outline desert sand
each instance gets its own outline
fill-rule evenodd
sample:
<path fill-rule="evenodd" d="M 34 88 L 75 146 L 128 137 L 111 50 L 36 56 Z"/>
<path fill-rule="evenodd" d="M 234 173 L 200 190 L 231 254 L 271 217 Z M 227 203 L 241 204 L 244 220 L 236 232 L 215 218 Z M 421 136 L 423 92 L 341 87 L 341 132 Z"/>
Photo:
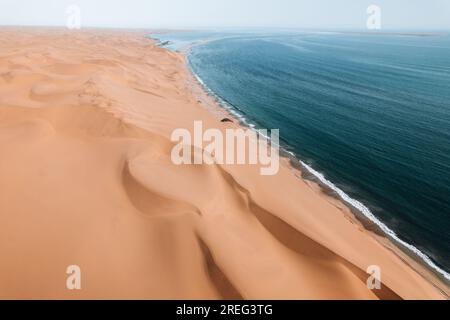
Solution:
<path fill-rule="evenodd" d="M 192 128 L 194 120 L 202 120 L 206 127 L 224 130 L 237 123 L 222 123 L 219 109 L 213 112 L 193 80 L 183 56 L 158 47 L 140 31 L 87 30 L 71 31 L 62 29 L 0 28 L 0 299 L 355 299 L 444 299 L 448 297 L 448 287 L 360 225 L 344 205 L 323 193 L 317 186 L 301 178 L 285 159 L 278 174 L 273 176 L 261 176 L 256 165 L 174 165 L 169 157 L 173 144 L 169 137 L 175 128 Z M 368 290 L 366 268 L 372 265 L 381 266 L 382 290 Z M 66 269 L 70 264 L 81 267 L 81 290 L 68 290 Z"/>

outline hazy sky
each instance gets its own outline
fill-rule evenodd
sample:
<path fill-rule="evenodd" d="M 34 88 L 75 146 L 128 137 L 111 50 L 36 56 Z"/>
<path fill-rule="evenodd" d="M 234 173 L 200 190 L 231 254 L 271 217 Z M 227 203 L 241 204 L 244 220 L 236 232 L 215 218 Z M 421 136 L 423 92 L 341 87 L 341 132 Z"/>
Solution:
<path fill-rule="evenodd" d="M 81 8 L 82 26 L 135 27 L 289 27 L 328 29 L 337 28 L 365 28 L 367 17 L 366 8 L 373 3 L 382 8 L 382 29 L 450 29 L 450 0 L 0 0 L 0 25 L 65 25 L 67 20 L 66 8 L 73 3 Z"/>

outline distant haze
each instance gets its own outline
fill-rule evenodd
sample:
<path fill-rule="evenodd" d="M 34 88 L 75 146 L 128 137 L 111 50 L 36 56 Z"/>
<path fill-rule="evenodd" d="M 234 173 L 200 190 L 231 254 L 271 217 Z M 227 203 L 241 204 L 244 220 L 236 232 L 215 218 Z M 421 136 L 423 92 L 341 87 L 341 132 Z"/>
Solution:
<path fill-rule="evenodd" d="M 450 0 L 326 0 L 77 0 L 0 0 L 0 25 L 40 25 L 65 26 L 67 17 L 66 10 L 69 5 L 78 5 L 81 10 L 82 26 L 144 28 L 185 28 L 208 27 L 276 27 L 330 29 L 365 29 L 367 17 L 366 8 L 373 3 L 382 9 L 382 29 L 405 29 L 413 30 L 450 29 Z"/>

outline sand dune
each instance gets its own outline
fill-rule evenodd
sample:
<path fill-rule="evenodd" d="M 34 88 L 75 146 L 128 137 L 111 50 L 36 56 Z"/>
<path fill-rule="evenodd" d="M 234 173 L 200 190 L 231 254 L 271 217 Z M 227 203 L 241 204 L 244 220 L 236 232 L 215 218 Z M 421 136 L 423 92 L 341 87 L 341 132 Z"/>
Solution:
<path fill-rule="evenodd" d="M 299 179 L 286 160 L 277 176 L 261 176 L 256 166 L 209 165 L 177 166 L 172 163 L 170 135 L 175 128 L 192 128 L 194 120 L 202 120 L 207 127 L 223 129 L 236 124 L 221 122 L 213 105 L 205 109 L 205 98 L 192 80 L 182 56 L 157 47 L 140 32 L 119 32 L 95 30 L 76 32 L 52 29 L 3 28 L 0 34 L 0 299 L 95 299 L 99 298 L 154 299 L 433 299 L 446 298 L 447 287 L 420 266 L 386 246 L 386 242 L 365 230 L 352 217 L 350 211 L 309 183 Z M 82 290 L 69 291 L 66 287 L 66 267 L 75 264 L 82 269 Z M 380 265 L 382 272 L 383 290 L 368 290 L 366 268 L 371 265 Z"/>

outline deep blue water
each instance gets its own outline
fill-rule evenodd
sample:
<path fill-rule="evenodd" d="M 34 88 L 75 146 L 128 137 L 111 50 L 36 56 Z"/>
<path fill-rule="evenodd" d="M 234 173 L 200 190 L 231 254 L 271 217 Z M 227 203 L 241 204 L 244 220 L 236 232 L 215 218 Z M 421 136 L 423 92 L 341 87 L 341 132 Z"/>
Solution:
<path fill-rule="evenodd" d="M 159 39 L 172 41 L 170 48 L 175 49 L 194 43 L 189 52 L 189 61 L 194 72 L 213 92 L 245 117 L 247 123 L 252 123 L 262 128 L 280 128 L 281 140 L 299 159 L 319 172 L 347 195 L 361 202 L 378 219 L 401 239 L 424 253 L 440 268 L 450 271 L 450 36 L 443 34 L 432 36 L 378 35 L 326 33 L 185 33 L 158 35 Z"/>

